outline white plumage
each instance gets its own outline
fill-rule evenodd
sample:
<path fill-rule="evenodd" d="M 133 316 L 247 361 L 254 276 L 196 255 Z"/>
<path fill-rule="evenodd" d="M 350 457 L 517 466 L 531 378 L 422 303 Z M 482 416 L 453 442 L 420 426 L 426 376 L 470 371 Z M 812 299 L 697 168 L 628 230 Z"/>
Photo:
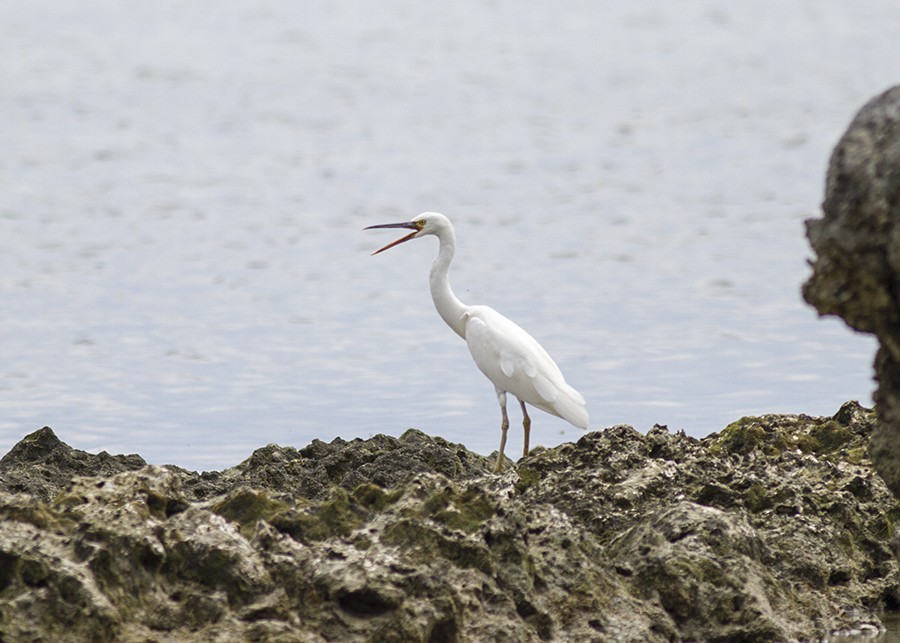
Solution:
<path fill-rule="evenodd" d="M 521 401 L 564 419 L 576 426 L 585 429 L 589 423 L 583 396 L 566 382 L 559 368 L 546 351 L 535 339 L 514 322 L 487 306 L 472 306 L 466 314 L 465 338 L 470 352 L 477 366 L 500 390 L 509 392 Z"/>
<path fill-rule="evenodd" d="M 566 382 L 562 372 L 544 348 L 530 335 L 511 320 L 486 305 L 464 305 L 454 294 L 449 283 L 449 267 L 455 252 L 455 234 L 451 222 L 442 214 L 427 211 L 408 222 L 370 226 L 365 229 L 382 228 L 406 228 L 414 231 L 372 254 L 377 254 L 403 242 L 429 235 L 437 236 L 440 243 L 438 254 L 431 268 L 430 287 L 435 307 L 446 323 L 465 340 L 474 361 L 483 374 L 494 384 L 502 414 L 500 448 L 495 471 L 501 468 L 509 422 L 506 407 L 506 394 L 510 393 L 519 400 L 523 413 L 524 441 L 523 455 L 529 455 L 530 420 L 525 403 L 562 418 L 584 430 L 588 425 L 588 417 L 583 396 Z"/>

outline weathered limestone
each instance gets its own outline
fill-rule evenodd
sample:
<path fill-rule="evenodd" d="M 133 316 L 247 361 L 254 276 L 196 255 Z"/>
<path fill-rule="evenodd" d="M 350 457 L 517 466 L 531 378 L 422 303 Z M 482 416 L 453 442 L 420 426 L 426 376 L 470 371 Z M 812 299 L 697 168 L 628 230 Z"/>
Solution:
<path fill-rule="evenodd" d="M 303 449 L 267 446 L 233 469 L 199 474 L 177 468 L 145 465 L 137 456 L 89 455 L 66 446 L 47 428 L 28 436 L 0 461 L 0 640 L 141 641 L 533 641 L 810 640 L 834 630 L 877 629 L 880 610 L 900 605 L 900 567 L 889 545 L 900 507 L 866 459 L 866 444 L 875 422 L 874 413 L 849 402 L 832 418 L 773 416 L 744 418 L 701 441 L 657 427 L 645 435 L 622 425 L 552 449 L 540 449 L 500 476 L 491 475 L 492 460 L 414 430 L 395 438 L 314 443 Z"/>
<path fill-rule="evenodd" d="M 875 397 L 879 425 L 870 445 L 873 462 L 894 493 L 900 495 L 900 87 L 894 87 L 867 103 L 854 118 L 833 152 L 828 170 L 822 219 L 807 220 L 807 235 L 816 254 L 812 275 L 803 288 L 804 298 L 822 314 L 841 316 L 851 328 L 877 336 L 880 346 L 875 362 L 875 374 L 878 385 Z"/>

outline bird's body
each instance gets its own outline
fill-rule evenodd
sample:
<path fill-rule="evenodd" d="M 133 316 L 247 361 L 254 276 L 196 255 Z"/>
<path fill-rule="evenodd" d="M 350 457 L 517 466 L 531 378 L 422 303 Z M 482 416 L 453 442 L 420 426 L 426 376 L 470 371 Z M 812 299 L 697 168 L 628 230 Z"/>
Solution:
<path fill-rule="evenodd" d="M 378 225 L 369 228 L 408 228 L 414 232 L 378 250 L 373 255 L 400 243 L 431 234 L 438 237 L 440 244 L 438 254 L 430 271 L 430 288 L 435 307 L 448 326 L 466 341 L 471 355 L 479 369 L 494 385 L 502 411 L 501 444 L 497 462 L 497 471 L 501 467 L 508 426 L 505 394 L 510 393 L 518 399 L 522 408 L 525 437 L 523 454 L 527 456 L 529 447 L 530 420 L 525 407 L 526 403 L 565 420 L 580 428 L 588 428 L 588 417 L 583 396 L 566 382 L 559 368 L 543 347 L 529 334 L 512 321 L 488 306 L 463 304 L 454 294 L 449 284 L 449 267 L 455 252 L 455 234 L 450 220 L 440 213 L 426 212 L 405 223 Z"/>
<path fill-rule="evenodd" d="M 566 382 L 559 368 L 546 351 L 535 339 L 515 323 L 488 306 L 472 306 L 466 325 L 466 341 L 471 355 L 479 369 L 501 391 L 509 392 L 521 401 L 561 418 L 580 428 L 587 428 L 588 417 L 583 396 Z"/>

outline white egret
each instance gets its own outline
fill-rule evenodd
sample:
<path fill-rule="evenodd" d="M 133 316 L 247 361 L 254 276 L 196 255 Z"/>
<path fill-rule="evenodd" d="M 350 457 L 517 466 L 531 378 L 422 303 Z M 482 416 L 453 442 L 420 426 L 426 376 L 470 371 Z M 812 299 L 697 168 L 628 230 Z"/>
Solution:
<path fill-rule="evenodd" d="M 466 341 L 471 355 L 479 369 L 494 384 L 502 415 L 500 448 L 495 471 L 501 470 L 509 423 L 505 398 L 509 392 L 518 399 L 523 413 L 524 443 L 523 456 L 529 455 L 530 423 L 526 403 L 566 420 L 575 426 L 584 429 L 589 425 L 584 396 L 566 382 L 559 368 L 543 347 L 529 334 L 511 320 L 487 306 L 463 304 L 454 294 L 449 283 L 449 267 L 455 253 L 455 234 L 450 219 L 439 213 L 425 212 L 407 222 L 369 226 L 364 229 L 391 228 L 411 229 L 411 233 L 377 250 L 374 255 L 407 241 L 429 235 L 437 236 L 440 249 L 430 271 L 430 288 L 435 308 L 450 328 Z"/>

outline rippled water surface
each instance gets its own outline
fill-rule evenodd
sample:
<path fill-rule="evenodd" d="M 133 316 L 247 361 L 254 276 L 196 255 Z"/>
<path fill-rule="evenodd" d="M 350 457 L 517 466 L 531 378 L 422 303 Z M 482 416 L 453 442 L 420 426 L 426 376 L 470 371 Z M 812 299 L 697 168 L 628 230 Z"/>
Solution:
<path fill-rule="evenodd" d="M 848 398 L 870 403 L 873 342 L 815 314 L 798 296 L 808 271 L 803 219 L 818 215 L 828 154 L 862 103 L 900 79 L 900 4 L 803 1 L 792 3 L 459 2 L 444 6 L 397 0 L 376 3 L 316 2 L 124 3 L 90 0 L 73 4 L 28 0 L 0 6 L 0 104 L 3 150 L 0 160 L 0 453 L 36 427 L 51 425 L 68 444 L 91 451 L 138 452 L 151 461 L 207 470 L 235 464 L 258 446 L 400 433 L 411 425 L 488 453 L 497 447 L 499 415 L 492 386 L 473 366 L 464 345 L 434 314 L 426 276 L 437 242 L 427 238 L 370 258 L 394 233 L 360 230 L 366 225 L 407 219 L 424 210 L 441 210 L 457 223 L 458 251 L 451 279 L 464 302 L 491 304 L 541 340 L 588 402 L 592 429 L 625 422 L 643 431 L 658 422 L 700 437 L 746 414 L 777 412 L 831 414 Z M 567 423 L 536 411 L 533 442 L 551 445 L 580 437 Z M 522 438 L 514 432 L 508 449 L 516 454 Z"/>

